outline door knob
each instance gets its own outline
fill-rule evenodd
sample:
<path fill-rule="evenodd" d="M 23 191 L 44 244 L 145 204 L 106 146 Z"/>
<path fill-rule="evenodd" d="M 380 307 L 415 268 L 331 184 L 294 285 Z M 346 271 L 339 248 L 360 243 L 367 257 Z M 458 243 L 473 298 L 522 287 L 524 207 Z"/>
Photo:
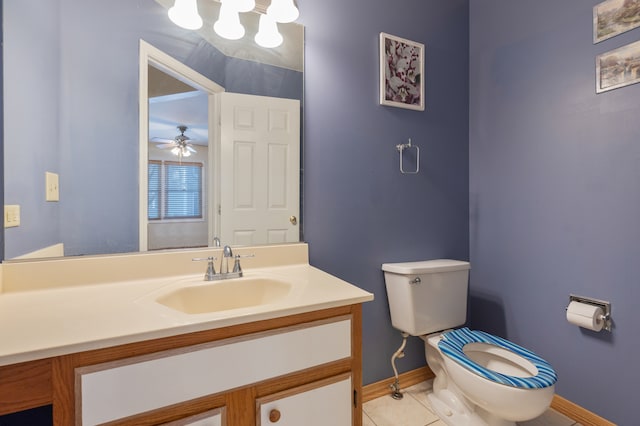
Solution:
<path fill-rule="evenodd" d="M 292 225 L 296 225 L 297 224 L 297 220 L 296 216 L 292 216 L 294 215 L 290 216 L 289 220 Z"/>

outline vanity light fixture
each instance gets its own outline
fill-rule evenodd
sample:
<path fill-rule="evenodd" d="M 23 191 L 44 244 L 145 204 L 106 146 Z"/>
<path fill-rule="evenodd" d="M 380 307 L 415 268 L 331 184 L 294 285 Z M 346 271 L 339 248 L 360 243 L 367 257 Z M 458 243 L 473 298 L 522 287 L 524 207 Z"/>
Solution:
<path fill-rule="evenodd" d="M 259 45 L 266 48 L 274 48 L 280 46 L 283 42 L 283 36 L 278 32 L 277 24 L 273 18 L 268 15 L 261 14 L 259 22 L 259 30 L 255 37 L 255 42 Z"/>
<path fill-rule="evenodd" d="M 221 37 L 231 40 L 237 40 L 243 37 L 245 33 L 245 29 L 240 22 L 239 16 L 239 12 L 230 5 L 230 0 L 223 0 L 221 3 L 220 11 L 218 19 L 214 24 L 214 31 Z"/>
<path fill-rule="evenodd" d="M 232 5 L 237 11 L 242 13 L 247 12 L 253 11 L 256 6 L 256 4 L 255 0 L 235 0 Z"/>
<path fill-rule="evenodd" d="M 257 44 L 266 48 L 274 48 L 280 46 L 283 42 L 283 37 L 278 30 L 278 23 L 289 23 L 295 21 L 299 15 L 299 11 L 294 0 L 270 0 L 270 5 L 266 7 L 266 0 L 217 0 L 220 4 L 219 15 L 213 26 L 215 33 L 221 37 L 230 40 L 238 40 L 245 36 L 245 29 L 241 23 L 239 14 L 255 10 L 260 13 L 259 29 L 254 39 Z M 168 15 L 172 22 L 184 29 L 197 30 L 203 26 L 203 20 L 198 13 L 197 0 L 175 0 L 174 5 L 168 11 Z"/>
<path fill-rule="evenodd" d="M 168 15 L 172 22 L 183 28 L 191 30 L 196 30 L 202 27 L 203 21 L 198 13 L 197 6 L 197 0 L 175 0 L 174 6 L 168 10 Z"/>
<path fill-rule="evenodd" d="M 270 15 L 276 22 L 285 23 L 289 23 L 295 21 L 299 15 L 299 11 L 294 2 L 294 0 L 271 0 L 271 4 L 267 9 L 267 15 Z"/>

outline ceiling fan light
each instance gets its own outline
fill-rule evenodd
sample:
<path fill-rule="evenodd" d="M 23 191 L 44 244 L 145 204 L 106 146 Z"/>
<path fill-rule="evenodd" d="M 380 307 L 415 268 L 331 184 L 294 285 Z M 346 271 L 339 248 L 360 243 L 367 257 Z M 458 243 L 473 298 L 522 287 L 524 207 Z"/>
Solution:
<path fill-rule="evenodd" d="M 182 155 L 183 157 L 187 157 L 191 156 L 191 152 L 189 150 L 183 149 L 182 151 Z"/>
<path fill-rule="evenodd" d="M 174 147 L 171 151 L 172 154 L 177 156 L 180 155 L 180 148 L 178 147 Z"/>
<path fill-rule="evenodd" d="M 283 37 L 278 30 L 276 21 L 271 17 L 264 14 L 260 16 L 259 25 L 259 30 L 255 37 L 256 44 L 266 48 L 274 48 L 280 46 L 283 41 Z"/>
<path fill-rule="evenodd" d="M 168 15 L 171 21 L 183 28 L 191 30 L 196 30 L 202 27 L 203 21 L 198 13 L 196 0 L 175 0 L 174 6 L 168 10 Z"/>
<path fill-rule="evenodd" d="M 297 19 L 299 15 L 299 11 L 294 2 L 294 0 L 271 0 L 271 4 L 267 9 L 267 14 L 273 18 L 276 22 L 285 23 L 293 22 Z"/>
<path fill-rule="evenodd" d="M 228 1 L 221 3 L 220 12 L 218 19 L 214 24 L 214 30 L 219 36 L 230 40 L 237 40 L 243 37 L 245 33 L 245 29 L 240 22 L 238 11 L 228 6 Z"/>

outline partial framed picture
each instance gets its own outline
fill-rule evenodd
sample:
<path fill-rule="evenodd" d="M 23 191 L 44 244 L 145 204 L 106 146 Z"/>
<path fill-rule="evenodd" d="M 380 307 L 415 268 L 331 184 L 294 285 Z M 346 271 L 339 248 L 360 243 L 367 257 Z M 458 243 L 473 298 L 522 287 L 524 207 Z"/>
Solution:
<path fill-rule="evenodd" d="M 608 52 L 601 54 L 596 57 L 596 92 L 599 93 L 633 84 L 640 82 L 640 41 L 638 41 Z"/>
<path fill-rule="evenodd" d="M 384 33 L 380 33 L 380 104 L 383 105 L 424 111 L 424 44 L 419 43 Z"/>
<path fill-rule="evenodd" d="M 593 26 L 594 44 L 613 37 L 640 26 L 640 1 L 636 0 L 607 0 L 594 6 L 593 11 Z"/>

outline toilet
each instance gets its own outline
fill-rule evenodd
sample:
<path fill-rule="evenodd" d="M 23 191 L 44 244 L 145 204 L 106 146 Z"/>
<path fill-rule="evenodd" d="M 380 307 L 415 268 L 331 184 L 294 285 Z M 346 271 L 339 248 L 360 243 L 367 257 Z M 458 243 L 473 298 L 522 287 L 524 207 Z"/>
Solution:
<path fill-rule="evenodd" d="M 449 426 L 515 426 L 516 422 L 530 420 L 539 416 L 547 410 L 553 397 L 557 375 L 549 363 L 529 350 L 500 337 L 481 331 L 459 328 L 466 323 L 469 263 L 455 260 L 441 259 L 424 261 L 382 264 L 393 327 L 408 335 L 417 336 L 424 340 L 427 364 L 434 373 L 433 391 L 428 397 L 435 412 Z"/>

